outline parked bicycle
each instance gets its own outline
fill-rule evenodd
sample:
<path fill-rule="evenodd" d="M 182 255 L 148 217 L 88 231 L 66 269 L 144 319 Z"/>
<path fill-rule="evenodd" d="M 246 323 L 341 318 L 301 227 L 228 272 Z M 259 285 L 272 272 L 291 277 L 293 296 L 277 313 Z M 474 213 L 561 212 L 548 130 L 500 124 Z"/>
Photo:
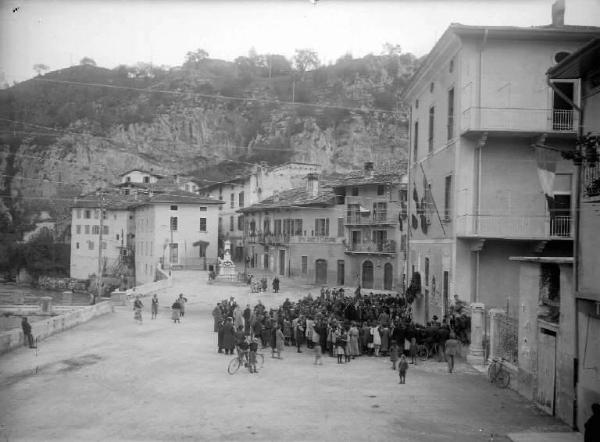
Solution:
<path fill-rule="evenodd" d="M 247 368 L 249 363 L 249 352 L 245 351 L 242 357 L 238 356 L 231 360 L 228 366 L 228 372 L 231 376 L 236 373 L 242 365 Z M 261 353 L 256 353 L 256 365 L 257 369 L 261 369 L 264 364 L 264 355 Z"/>
<path fill-rule="evenodd" d="M 504 359 L 502 358 L 493 358 L 491 363 L 488 369 L 488 377 L 491 383 L 495 384 L 498 388 L 505 388 L 509 385 L 510 381 L 510 372 L 505 368 L 503 363 Z"/>

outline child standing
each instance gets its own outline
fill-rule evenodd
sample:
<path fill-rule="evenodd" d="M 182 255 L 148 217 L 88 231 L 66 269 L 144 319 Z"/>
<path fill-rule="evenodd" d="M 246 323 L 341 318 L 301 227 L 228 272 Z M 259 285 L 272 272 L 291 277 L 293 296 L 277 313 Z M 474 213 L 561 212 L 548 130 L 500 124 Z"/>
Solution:
<path fill-rule="evenodd" d="M 399 381 L 400 384 L 405 384 L 406 372 L 408 368 L 408 363 L 405 356 L 403 354 L 400 359 L 398 367 L 400 380 Z"/>
<path fill-rule="evenodd" d="M 417 349 L 416 338 L 414 337 L 411 338 L 410 346 L 410 350 L 411 364 L 416 364 L 416 359 Z"/>
<path fill-rule="evenodd" d="M 249 362 L 248 366 L 250 373 L 257 373 L 256 365 L 257 361 L 258 340 L 257 338 L 253 338 L 250 343 L 249 346 Z"/>
<path fill-rule="evenodd" d="M 345 353 L 344 350 L 344 340 L 343 342 L 341 333 L 337 335 L 336 342 L 336 347 L 337 363 L 339 364 L 343 363 L 342 359 Z"/>
<path fill-rule="evenodd" d="M 159 302 L 157 296 L 157 294 L 154 294 L 152 300 L 151 307 L 152 319 L 156 319 L 158 310 Z"/>
<path fill-rule="evenodd" d="M 396 371 L 396 364 L 398 360 L 399 349 L 397 344 L 395 340 L 391 340 L 390 353 L 390 359 L 392 363 L 392 369 Z"/>

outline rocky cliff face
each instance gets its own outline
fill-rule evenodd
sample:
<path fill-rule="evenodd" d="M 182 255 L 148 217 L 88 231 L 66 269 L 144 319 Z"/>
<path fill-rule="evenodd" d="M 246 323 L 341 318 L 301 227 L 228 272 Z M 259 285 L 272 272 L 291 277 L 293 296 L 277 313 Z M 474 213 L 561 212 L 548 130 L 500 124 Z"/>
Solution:
<path fill-rule="evenodd" d="M 343 80 L 329 77 L 317 84 L 303 80 L 304 94 L 312 93 L 312 103 L 281 103 L 273 82 L 261 81 L 246 87 L 242 95 L 250 100 L 209 98 L 181 93 L 166 103 L 148 105 L 143 92 L 126 103 L 120 102 L 107 112 L 106 102 L 96 103 L 105 98 L 100 92 L 92 100 L 91 108 L 84 99 L 78 109 L 85 109 L 60 126 L 52 123 L 51 113 L 63 118 L 68 102 L 41 113 L 28 110 L 29 102 L 17 104 L 21 90 L 10 92 L 9 112 L 3 114 L 2 130 L 12 138 L 1 138 L 0 167 L 2 189 L 11 196 L 3 198 L 4 207 L 14 214 L 49 208 L 57 212 L 68 206 L 71 197 L 117 181 L 120 173 L 132 168 L 142 168 L 166 174 L 196 173 L 200 178 L 203 172 L 225 161 L 243 163 L 258 161 L 280 162 L 293 160 L 320 164 L 325 172 L 343 172 L 362 165 L 364 161 L 384 162 L 404 160 L 406 156 L 407 138 L 407 123 L 398 112 L 374 111 L 373 97 L 397 93 L 389 89 L 390 79 L 384 76 L 375 81 L 362 79 L 358 75 L 352 80 Z M 131 107 L 134 118 L 124 122 L 116 118 L 107 120 L 111 112 L 121 115 L 125 106 Z M 54 105 L 63 98 L 52 89 Z M 46 124 L 28 125 L 33 119 L 28 113 Z M 98 129 L 98 120 L 110 122 Z M 49 83 L 42 86 L 49 88 L 62 86 Z M 143 113 L 145 118 L 134 117 Z"/>

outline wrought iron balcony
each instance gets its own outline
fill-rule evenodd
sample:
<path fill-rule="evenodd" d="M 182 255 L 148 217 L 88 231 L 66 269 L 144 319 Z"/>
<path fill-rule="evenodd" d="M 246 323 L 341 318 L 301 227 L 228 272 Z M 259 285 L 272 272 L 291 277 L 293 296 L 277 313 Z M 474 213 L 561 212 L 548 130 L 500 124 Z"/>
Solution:
<path fill-rule="evenodd" d="M 398 223 L 398 218 L 397 214 L 394 218 L 391 213 L 386 211 L 386 212 L 375 213 L 369 212 L 354 212 L 350 214 L 347 214 L 345 221 L 345 225 L 394 225 Z"/>
<path fill-rule="evenodd" d="M 595 198 L 600 197 L 600 164 L 596 163 L 593 167 L 587 164 L 582 167 L 583 194 L 584 198 Z"/>
<path fill-rule="evenodd" d="M 462 132 L 479 131 L 496 131 L 538 133 L 564 133 L 575 134 L 578 126 L 577 115 L 573 110 L 553 109 L 502 108 L 486 107 L 470 107 L 462 113 Z"/>

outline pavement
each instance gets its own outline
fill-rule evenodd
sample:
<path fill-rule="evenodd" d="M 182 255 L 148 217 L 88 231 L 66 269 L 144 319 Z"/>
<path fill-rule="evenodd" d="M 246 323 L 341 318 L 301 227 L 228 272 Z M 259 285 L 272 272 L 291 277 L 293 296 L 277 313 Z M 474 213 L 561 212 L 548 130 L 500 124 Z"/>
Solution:
<path fill-rule="evenodd" d="M 145 299 L 143 325 L 135 324 L 131 307 L 117 307 L 115 311 L 40 342 L 38 350 L 17 349 L 0 357 L 0 440 L 71 441 L 103 440 L 318 441 L 509 441 L 548 441 L 553 433 L 567 434 L 569 427 L 540 410 L 511 390 L 497 389 L 479 372 L 463 362 L 458 362 L 455 373 L 448 374 L 444 363 L 429 361 L 409 367 L 406 384 L 400 384 L 388 358 L 360 357 L 347 364 L 337 364 L 335 359 L 324 356 L 322 365 L 314 365 L 311 352 L 296 353 L 294 348 L 286 347 L 282 360 L 272 358 L 265 348 L 265 365 L 257 375 L 243 370 L 229 376 L 226 368 L 232 357 L 217 353 L 211 311 L 217 301 L 233 296 L 243 305 L 261 300 L 267 306 L 279 305 L 287 296 L 292 300 L 318 290 L 282 281 L 282 294 L 249 294 L 247 286 L 207 285 L 207 276 L 202 272 L 174 272 L 174 286 L 158 296 L 161 306 L 157 320 L 150 320 L 149 299 Z M 170 321 L 170 305 L 180 292 L 189 299 L 181 325 Z M 541 434 L 549 438 L 531 438 Z"/>

